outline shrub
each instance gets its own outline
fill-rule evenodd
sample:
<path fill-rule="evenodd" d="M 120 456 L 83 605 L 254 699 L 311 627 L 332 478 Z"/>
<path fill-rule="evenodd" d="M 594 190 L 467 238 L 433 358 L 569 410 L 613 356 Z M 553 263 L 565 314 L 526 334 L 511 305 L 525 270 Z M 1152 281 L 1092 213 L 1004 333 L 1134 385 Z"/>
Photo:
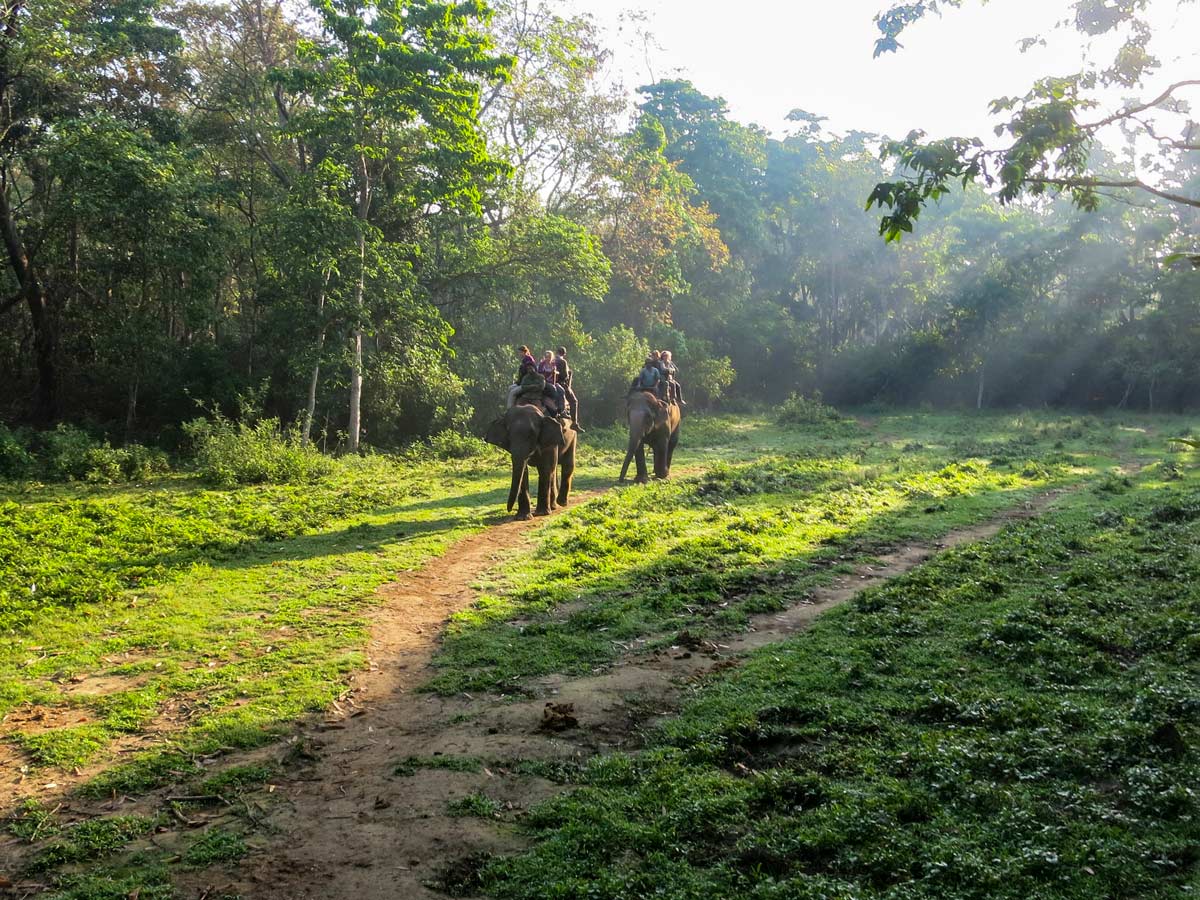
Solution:
<path fill-rule="evenodd" d="M 85 455 L 86 467 L 85 480 L 94 483 L 115 483 L 125 481 L 139 481 L 167 473 L 169 469 L 167 457 L 163 451 L 138 444 L 132 444 L 115 449 L 106 442 L 89 450 Z"/>
<path fill-rule="evenodd" d="M 430 451 L 435 458 L 446 460 L 476 458 L 489 455 L 493 452 L 493 448 L 481 439 L 475 436 L 459 432 L 452 429 L 446 429 L 437 433 L 429 439 Z"/>
<path fill-rule="evenodd" d="M 777 416 L 777 423 L 783 425 L 821 425 L 846 421 L 845 417 L 833 407 L 824 403 L 820 392 L 814 392 L 811 398 L 795 393 L 781 406 Z"/>
<path fill-rule="evenodd" d="M 102 446 L 84 430 L 64 423 L 57 426 L 53 431 L 44 433 L 40 438 L 45 476 L 52 481 L 72 481 L 84 478 L 92 467 L 89 458 L 89 452 Z"/>
<path fill-rule="evenodd" d="M 38 434 L 28 429 L 10 430 L 0 424 L 0 479 L 18 479 L 41 478 L 50 481 L 66 481 L 85 480 L 92 483 L 113 483 L 143 480 L 167 473 L 169 469 L 168 456 L 161 450 L 137 444 L 114 448 L 108 441 L 99 442 L 85 431 L 67 424 L 60 424 L 54 431 Z"/>
<path fill-rule="evenodd" d="M 167 455 L 164 451 L 134 443 L 124 448 L 126 455 L 122 464 L 123 473 L 128 481 L 139 481 L 166 474 L 170 471 L 170 467 Z"/>
<path fill-rule="evenodd" d="M 36 477 L 37 471 L 37 460 L 29 450 L 32 434 L 26 429 L 12 430 L 0 424 L 0 479 L 18 480 Z"/>
<path fill-rule="evenodd" d="M 232 422 L 217 413 L 211 420 L 197 419 L 183 425 L 199 475 L 205 480 L 221 486 L 262 483 L 299 483 L 313 481 L 332 472 L 333 462 L 313 447 L 302 443 L 297 429 L 282 430 L 278 419 L 266 419 L 252 424 Z"/>
<path fill-rule="evenodd" d="M 100 446 L 89 449 L 84 455 L 86 470 L 83 478 L 90 483 L 113 483 L 124 480 L 123 462 L 128 454 L 123 450 L 111 447 L 107 442 Z"/>

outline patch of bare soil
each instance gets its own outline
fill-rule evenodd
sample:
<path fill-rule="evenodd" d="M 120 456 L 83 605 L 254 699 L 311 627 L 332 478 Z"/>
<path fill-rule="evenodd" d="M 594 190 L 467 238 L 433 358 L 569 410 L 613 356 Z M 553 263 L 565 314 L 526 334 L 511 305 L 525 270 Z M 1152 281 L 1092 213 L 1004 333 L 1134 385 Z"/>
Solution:
<path fill-rule="evenodd" d="M 911 570 L 944 549 L 990 537 L 1009 522 L 1034 516 L 1060 494 L 1055 490 L 981 525 L 949 534 L 938 543 L 903 546 L 813 592 L 807 601 L 780 613 L 755 617 L 749 631 L 717 645 L 681 637 L 670 651 L 630 653 L 610 668 L 585 677 L 548 676 L 526 685 L 536 697 L 515 702 L 489 697 L 436 697 L 414 691 L 430 674 L 428 667 L 446 617 L 474 601 L 473 582 L 526 539 L 523 523 L 509 523 L 464 540 L 447 554 L 384 589 L 387 600 L 378 618 L 370 648 L 371 661 L 334 719 L 318 723 L 297 739 L 304 765 L 274 792 L 280 799 L 266 822 L 275 835 L 234 869 L 202 872 L 182 887 L 194 897 L 233 893 L 257 900 L 439 898 L 449 882 L 458 897 L 471 892 L 471 874 L 488 854 L 518 850 L 523 841 L 512 825 L 515 815 L 562 789 L 552 782 L 516 773 L 505 761 L 532 760 L 578 761 L 597 753 L 637 747 L 644 730 L 677 708 L 701 675 L 737 664 L 743 654 L 802 631 L 820 615 L 868 587 Z M 485 761 L 482 772 L 464 772 L 418 767 L 414 774 L 395 775 L 396 764 L 410 757 L 472 757 Z M 447 804 L 475 792 L 493 799 L 497 812 L 490 818 L 453 817 Z"/>

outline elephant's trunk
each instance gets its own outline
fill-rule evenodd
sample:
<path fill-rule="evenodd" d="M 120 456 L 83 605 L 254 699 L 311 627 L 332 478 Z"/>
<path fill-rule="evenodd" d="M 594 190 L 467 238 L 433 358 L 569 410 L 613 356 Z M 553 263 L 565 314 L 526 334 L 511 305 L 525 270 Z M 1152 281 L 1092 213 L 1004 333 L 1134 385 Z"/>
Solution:
<path fill-rule="evenodd" d="M 525 463 L 519 462 L 514 458 L 512 470 L 512 478 L 510 492 L 508 496 L 507 509 L 511 512 L 516 502 L 518 493 L 523 479 Z"/>

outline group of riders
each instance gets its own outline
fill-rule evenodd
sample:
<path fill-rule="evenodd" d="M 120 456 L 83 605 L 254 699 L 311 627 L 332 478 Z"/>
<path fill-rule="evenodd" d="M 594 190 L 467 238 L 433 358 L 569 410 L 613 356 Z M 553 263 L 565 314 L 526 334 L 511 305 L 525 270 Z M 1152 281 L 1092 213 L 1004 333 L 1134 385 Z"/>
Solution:
<path fill-rule="evenodd" d="M 570 420 L 572 429 L 582 431 L 579 421 L 579 404 L 572 386 L 573 373 L 568 362 L 566 348 L 561 346 L 555 351 L 545 350 L 540 359 L 535 359 L 528 346 L 522 345 L 516 349 L 520 360 L 515 382 L 508 392 L 507 403 L 508 408 L 520 403 L 534 404 L 541 407 L 547 414 Z M 632 382 L 630 392 L 639 391 L 650 395 L 662 404 L 686 406 L 678 379 L 678 369 L 669 350 L 654 350 L 649 354 L 642 368 Z"/>

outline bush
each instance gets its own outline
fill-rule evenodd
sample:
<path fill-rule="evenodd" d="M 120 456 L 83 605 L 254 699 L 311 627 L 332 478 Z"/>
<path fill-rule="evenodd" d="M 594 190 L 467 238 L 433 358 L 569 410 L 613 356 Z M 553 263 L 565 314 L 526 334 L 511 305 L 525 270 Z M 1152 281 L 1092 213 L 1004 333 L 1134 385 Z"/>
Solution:
<path fill-rule="evenodd" d="M 167 474 L 170 470 L 170 464 L 166 453 L 158 448 L 152 448 L 139 444 L 130 444 L 125 447 L 126 456 L 122 463 L 122 469 L 127 481 L 139 481 Z"/>
<path fill-rule="evenodd" d="M 28 449 L 32 439 L 32 433 L 25 429 L 12 430 L 0 424 L 0 479 L 11 480 L 21 480 L 37 477 L 37 459 Z"/>
<path fill-rule="evenodd" d="M 84 480 L 93 483 L 114 483 L 125 479 L 122 465 L 126 454 L 120 449 L 113 448 L 106 443 L 100 446 L 89 449 L 84 455 L 85 469 Z"/>
<path fill-rule="evenodd" d="M 45 477 L 52 481 L 72 481 L 85 478 L 91 467 L 88 453 L 102 446 L 84 430 L 64 423 L 57 426 L 53 431 L 42 434 L 40 438 L 42 459 Z"/>
<path fill-rule="evenodd" d="M 847 419 L 835 408 L 824 403 L 819 391 L 809 398 L 794 392 L 780 408 L 776 420 L 779 425 L 820 425 L 843 422 Z"/>
<path fill-rule="evenodd" d="M 481 439 L 475 436 L 461 433 L 452 429 L 446 429 L 429 438 L 430 451 L 435 458 L 444 460 L 477 458 L 489 455 L 493 452 L 493 448 Z"/>
<path fill-rule="evenodd" d="M 310 445 L 302 444 L 298 429 L 282 429 L 278 419 L 266 419 L 252 424 L 232 422 L 219 414 L 210 419 L 197 419 L 183 425 L 199 475 L 205 480 L 221 486 L 263 483 L 297 483 L 310 482 L 331 473 L 333 462 Z"/>
<path fill-rule="evenodd" d="M 85 480 L 94 483 L 115 483 L 125 481 L 141 481 L 169 472 L 167 456 L 163 451 L 138 444 L 133 444 L 114 449 L 106 442 L 89 450 L 85 455 L 86 465 Z"/>
<path fill-rule="evenodd" d="M 112 483 L 143 480 L 169 472 L 168 456 L 161 450 L 137 444 L 114 448 L 107 441 L 99 442 L 85 431 L 74 426 L 61 423 L 55 430 L 39 435 L 28 429 L 10 430 L 0 424 L 0 479 L 21 479 L 42 478 L 48 481 L 68 481 L 83 480 L 93 483 Z"/>

